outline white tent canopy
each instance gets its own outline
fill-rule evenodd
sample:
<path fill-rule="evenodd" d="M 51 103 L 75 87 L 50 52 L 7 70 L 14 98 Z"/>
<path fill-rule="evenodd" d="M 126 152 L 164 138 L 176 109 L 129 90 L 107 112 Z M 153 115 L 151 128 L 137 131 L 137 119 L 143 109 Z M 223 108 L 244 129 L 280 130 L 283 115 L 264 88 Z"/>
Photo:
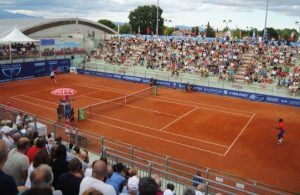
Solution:
<path fill-rule="evenodd" d="M 25 35 L 16 27 L 15 27 L 8 33 L 3 33 L 5 34 L 4 36 L 0 38 L 0 44 L 4 44 L 17 43 L 23 43 L 34 42 L 38 42 L 40 41 L 36 40 L 30 38 Z"/>

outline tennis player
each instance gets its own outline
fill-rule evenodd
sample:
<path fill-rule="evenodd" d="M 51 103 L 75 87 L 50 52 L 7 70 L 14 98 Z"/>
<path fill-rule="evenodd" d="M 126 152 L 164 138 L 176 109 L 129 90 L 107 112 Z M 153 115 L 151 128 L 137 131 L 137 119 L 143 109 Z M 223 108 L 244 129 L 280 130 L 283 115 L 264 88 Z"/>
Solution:
<path fill-rule="evenodd" d="M 276 144 L 282 144 L 283 142 L 283 135 L 285 132 L 285 125 L 282 118 L 279 118 L 277 127 L 274 128 L 279 130 L 278 136 L 277 134 L 278 138 L 278 143 Z"/>
<path fill-rule="evenodd" d="M 50 74 L 50 78 L 52 81 L 53 79 L 56 84 L 57 82 L 55 78 L 55 73 L 53 69 Z"/>

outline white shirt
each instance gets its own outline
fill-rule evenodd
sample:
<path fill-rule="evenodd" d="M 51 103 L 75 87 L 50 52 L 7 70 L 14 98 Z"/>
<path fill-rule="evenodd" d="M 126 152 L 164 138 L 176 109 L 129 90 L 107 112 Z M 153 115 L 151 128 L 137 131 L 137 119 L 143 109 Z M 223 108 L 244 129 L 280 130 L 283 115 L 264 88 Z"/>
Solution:
<path fill-rule="evenodd" d="M 85 177 L 82 181 L 80 185 L 80 188 L 79 195 L 82 195 L 84 191 L 90 188 L 95 188 L 95 189 L 100 191 L 104 194 L 102 195 L 116 195 L 116 193 L 112 185 L 107 184 L 102 181 L 99 180 L 92 177 Z"/>

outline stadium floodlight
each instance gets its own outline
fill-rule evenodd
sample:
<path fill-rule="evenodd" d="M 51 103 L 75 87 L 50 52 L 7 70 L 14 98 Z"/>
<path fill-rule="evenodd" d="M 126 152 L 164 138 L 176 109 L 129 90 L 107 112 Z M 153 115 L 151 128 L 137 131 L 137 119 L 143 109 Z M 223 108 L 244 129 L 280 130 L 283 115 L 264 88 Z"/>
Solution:
<path fill-rule="evenodd" d="M 230 19 L 228 20 L 223 20 L 223 23 L 227 24 L 226 25 L 226 29 L 227 27 L 229 31 L 229 26 L 227 25 L 233 21 Z"/>

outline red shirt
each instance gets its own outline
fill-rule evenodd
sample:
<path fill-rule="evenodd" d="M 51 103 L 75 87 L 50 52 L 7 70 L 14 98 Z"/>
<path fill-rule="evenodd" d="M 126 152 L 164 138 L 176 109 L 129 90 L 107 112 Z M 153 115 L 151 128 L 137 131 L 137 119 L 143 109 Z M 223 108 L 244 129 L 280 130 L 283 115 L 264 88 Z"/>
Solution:
<path fill-rule="evenodd" d="M 285 130 L 285 126 L 283 122 L 279 122 L 278 127 L 279 129 L 284 130 Z"/>
<path fill-rule="evenodd" d="M 41 149 L 35 146 L 31 146 L 33 147 L 30 147 L 26 153 L 27 157 L 28 156 L 30 163 L 33 161 L 34 157 Z"/>

